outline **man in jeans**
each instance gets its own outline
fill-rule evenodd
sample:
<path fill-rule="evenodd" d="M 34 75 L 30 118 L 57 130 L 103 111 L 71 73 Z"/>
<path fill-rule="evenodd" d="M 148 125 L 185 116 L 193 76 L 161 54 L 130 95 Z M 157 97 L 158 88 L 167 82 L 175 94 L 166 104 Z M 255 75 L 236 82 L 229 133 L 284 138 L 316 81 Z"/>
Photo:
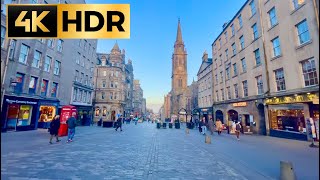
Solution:
<path fill-rule="evenodd" d="M 76 117 L 75 119 L 76 114 L 77 113 L 73 112 L 71 117 L 67 120 L 68 130 L 68 139 L 67 143 L 70 142 L 72 142 L 73 136 L 74 138 L 76 123 Z"/>

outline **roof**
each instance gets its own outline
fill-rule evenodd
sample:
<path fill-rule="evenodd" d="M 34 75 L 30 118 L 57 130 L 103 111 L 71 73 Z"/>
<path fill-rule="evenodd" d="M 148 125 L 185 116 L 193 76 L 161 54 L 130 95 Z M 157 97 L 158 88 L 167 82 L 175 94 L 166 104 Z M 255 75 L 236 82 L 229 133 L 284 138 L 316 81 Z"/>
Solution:
<path fill-rule="evenodd" d="M 202 61 L 202 63 L 197 74 L 198 75 L 202 72 L 208 67 L 212 65 L 212 58 L 208 58 L 206 61 Z"/>
<path fill-rule="evenodd" d="M 233 24 L 233 21 L 243 9 L 247 4 L 249 1 L 251 1 L 251 0 L 247 0 L 243 5 L 237 12 L 234 16 L 227 24 L 225 27 L 217 37 L 212 44 L 213 47 L 213 44 L 219 39 L 217 38 L 221 38 L 219 37 L 224 33 L 225 29 L 229 27 L 232 22 Z"/>

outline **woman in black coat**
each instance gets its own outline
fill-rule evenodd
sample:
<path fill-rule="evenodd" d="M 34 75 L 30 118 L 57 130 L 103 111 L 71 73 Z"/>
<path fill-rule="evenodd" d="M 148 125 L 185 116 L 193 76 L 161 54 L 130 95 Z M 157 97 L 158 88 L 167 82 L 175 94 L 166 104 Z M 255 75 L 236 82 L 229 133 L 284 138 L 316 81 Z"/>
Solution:
<path fill-rule="evenodd" d="M 56 138 L 56 142 L 57 142 L 61 141 L 58 138 L 58 131 L 60 127 L 60 116 L 58 115 L 56 115 L 50 124 L 50 133 L 51 137 L 50 138 L 50 142 L 48 143 L 52 144 L 52 140 L 55 135 Z"/>

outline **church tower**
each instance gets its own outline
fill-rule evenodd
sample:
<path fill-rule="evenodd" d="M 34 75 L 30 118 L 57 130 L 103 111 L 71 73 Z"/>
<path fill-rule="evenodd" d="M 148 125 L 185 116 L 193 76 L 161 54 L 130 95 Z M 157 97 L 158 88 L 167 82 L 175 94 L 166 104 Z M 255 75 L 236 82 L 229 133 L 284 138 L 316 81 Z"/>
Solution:
<path fill-rule="evenodd" d="M 172 89 L 173 93 L 177 95 L 181 94 L 186 90 L 187 86 L 187 54 L 182 37 L 180 21 L 180 19 L 179 18 L 178 23 L 177 33 L 176 40 L 174 46 L 174 52 L 172 56 Z"/>
<path fill-rule="evenodd" d="M 171 78 L 172 82 L 172 88 L 170 94 L 171 94 L 170 98 L 171 100 L 170 107 L 171 115 L 178 115 L 180 109 L 182 108 L 186 108 L 186 103 L 187 81 L 187 55 L 182 37 L 181 27 L 180 22 L 180 20 L 178 20 L 178 24 L 176 40 L 174 44 L 174 51 L 172 57 L 172 74 Z"/>

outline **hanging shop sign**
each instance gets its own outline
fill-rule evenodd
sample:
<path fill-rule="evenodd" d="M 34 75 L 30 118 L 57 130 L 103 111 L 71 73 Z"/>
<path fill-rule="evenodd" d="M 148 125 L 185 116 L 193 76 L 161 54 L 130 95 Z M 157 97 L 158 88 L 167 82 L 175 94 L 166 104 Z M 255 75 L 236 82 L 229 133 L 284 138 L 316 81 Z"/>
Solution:
<path fill-rule="evenodd" d="M 247 106 L 247 102 L 240 102 L 236 103 L 233 103 L 233 107 L 243 107 Z"/>

